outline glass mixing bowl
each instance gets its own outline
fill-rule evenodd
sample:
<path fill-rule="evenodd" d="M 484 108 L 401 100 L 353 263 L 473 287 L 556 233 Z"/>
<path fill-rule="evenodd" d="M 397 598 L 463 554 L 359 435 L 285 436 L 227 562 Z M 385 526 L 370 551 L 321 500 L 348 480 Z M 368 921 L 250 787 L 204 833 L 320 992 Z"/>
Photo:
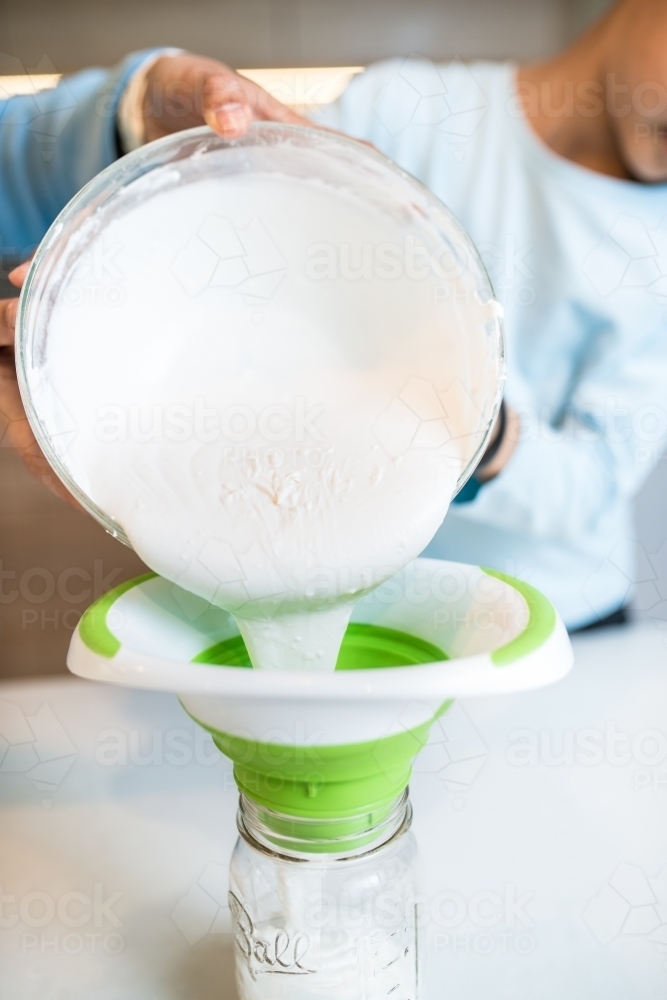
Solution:
<path fill-rule="evenodd" d="M 185 186 L 207 177 L 218 181 L 238 175 L 272 175 L 327 190 L 335 198 L 351 193 L 356 203 L 386 217 L 402 237 L 396 244 L 355 246 L 355 232 L 346 240 L 310 242 L 294 253 L 294 230 L 288 225 L 292 256 L 281 247 L 283 233 L 257 219 L 193 219 L 192 240 L 172 252 L 165 264 L 186 310 L 208 296 L 219 296 L 221 318 L 232 301 L 259 323 L 280 297 L 300 288 L 311 321 L 324 316 L 334 300 L 346 316 L 362 309 L 367 318 L 370 344 L 374 316 L 389 303 L 393 311 L 404 308 L 403 285 L 433 297 L 443 336 L 433 348 L 431 390 L 421 376 L 414 381 L 408 365 L 401 376 L 405 385 L 378 424 L 378 438 L 398 454 L 407 431 L 428 446 L 429 433 L 438 431 L 430 446 L 452 448 L 458 490 L 470 477 L 487 445 L 501 401 L 505 367 L 501 313 L 481 259 L 459 222 L 430 191 L 371 147 L 330 131 L 258 122 L 243 139 L 227 143 L 205 127 L 182 132 L 150 144 L 120 159 L 93 179 L 60 213 L 38 248 L 23 288 L 17 320 L 17 363 L 19 383 L 29 422 L 51 466 L 81 505 L 113 535 L 130 544 L 121 523 L 101 503 L 71 445 L 84 428 L 69 413 L 77 386 L 65 397 L 51 385 L 52 317 L 62 301 L 87 310 L 91 337 L 114 308 L 122 330 L 127 274 L 123 275 L 123 252 L 99 251 L 99 236 L 127 213 L 157 196 L 175 198 Z M 125 250 L 136 259 L 162 249 L 169 239 L 168 210 L 162 235 L 145 231 L 139 245 Z M 409 314 L 396 344 L 382 348 L 399 371 L 411 335 Z M 341 325 L 341 353 L 353 351 L 357 369 L 368 362 L 364 343 L 344 344 L 346 323 Z M 78 382 L 94 398 L 101 367 L 90 366 Z M 449 399 L 454 397 L 467 425 L 447 430 Z M 392 420 L 404 421 L 395 438 Z M 149 282 L 144 289 L 147 303 L 153 293 Z M 110 350 L 109 366 L 119 362 Z"/>

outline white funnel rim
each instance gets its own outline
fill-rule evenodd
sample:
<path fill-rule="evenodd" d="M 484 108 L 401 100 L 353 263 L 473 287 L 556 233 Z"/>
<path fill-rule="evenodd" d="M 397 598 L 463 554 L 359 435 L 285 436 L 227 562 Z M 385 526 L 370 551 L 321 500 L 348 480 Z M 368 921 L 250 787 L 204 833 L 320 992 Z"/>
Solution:
<path fill-rule="evenodd" d="M 424 638 L 446 651 L 450 659 L 428 664 L 330 672 L 278 672 L 191 662 L 194 656 L 216 642 L 239 633 L 230 617 L 218 609 L 189 618 L 181 600 L 182 590 L 154 574 L 128 582 L 97 601 L 83 617 L 73 636 L 67 662 L 70 670 L 81 677 L 138 688 L 239 699 L 311 702 L 437 700 L 531 690 L 557 681 L 570 670 L 574 656 L 565 627 L 549 601 L 531 586 L 491 570 L 433 559 L 418 559 L 358 604 L 352 620 L 388 627 Z M 446 591 L 452 580 L 455 590 Z"/>

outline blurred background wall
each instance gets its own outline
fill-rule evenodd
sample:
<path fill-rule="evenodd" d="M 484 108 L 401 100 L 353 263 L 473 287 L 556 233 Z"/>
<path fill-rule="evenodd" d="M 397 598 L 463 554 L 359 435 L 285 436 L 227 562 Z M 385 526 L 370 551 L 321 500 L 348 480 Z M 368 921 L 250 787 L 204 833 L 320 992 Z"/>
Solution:
<path fill-rule="evenodd" d="M 571 38 L 606 6 L 606 0 L 0 0 L 0 74 L 71 72 L 90 65 L 110 65 L 133 49 L 158 45 L 179 46 L 222 59 L 239 68 L 363 65 L 384 57 L 416 54 L 439 60 L 476 57 L 530 59 L 546 55 Z M 67 645 L 79 615 L 96 595 L 143 569 L 136 556 L 104 533 L 93 521 L 62 503 L 31 479 L 0 437 L 0 676 L 56 673 L 64 670 Z M 667 595 L 667 462 L 662 460 L 638 499 L 639 583 L 637 603 L 639 613 L 667 618 L 661 594 Z"/>
<path fill-rule="evenodd" d="M 159 45 L 175 45 L 225 60 L 238 67 L 356 65 L 391 56 L 416 53 L 433 58 L 513 57 L 527 59 L 555 50 L 606 5 L 604 0 L 0 0 L 0 52 L 19 58 L 26 69 L 34 69 L 46 57 L 58 72 L 69 72 L 90 64 L 110 65 L 131 49 Z"/>

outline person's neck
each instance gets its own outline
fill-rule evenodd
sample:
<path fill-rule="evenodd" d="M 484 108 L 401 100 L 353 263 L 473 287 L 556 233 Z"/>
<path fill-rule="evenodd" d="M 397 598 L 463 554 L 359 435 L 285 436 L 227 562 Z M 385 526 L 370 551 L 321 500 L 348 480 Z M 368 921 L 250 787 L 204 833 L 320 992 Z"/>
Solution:
<path fill-rule="evenodd" d="M 591 170 L 617 178 L 631 179 L 617 149 L 607 107 L 608 75 L 606 56 L 610 31 L 614 26 L 606 20 L 596 26 L 574 44 L 550 60 L 520 67 L 517 78 L 518 91 L 527 121 L 543 142 L 559 155 Z"/>

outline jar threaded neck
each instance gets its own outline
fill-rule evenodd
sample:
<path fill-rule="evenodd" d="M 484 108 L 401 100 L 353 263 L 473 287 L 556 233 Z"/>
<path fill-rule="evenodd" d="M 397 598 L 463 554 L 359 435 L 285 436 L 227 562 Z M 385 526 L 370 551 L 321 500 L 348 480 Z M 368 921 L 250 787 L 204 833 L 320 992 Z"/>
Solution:
<path fill-rule="evenodd" d="M 301 817 L 275 811 L 257 803 L 244 794 L 240 793 L 237 826 L 240 834 L 245 840 L 261 850 L 307 861 L 322 855 L 340 860 L 365 855 L 383 846 L 398 835 L 407 831 L 411 825 L 412 813 L 407 787 L 389 806 L 377 811 L 364 811 L 353 817 L 337 818 Z"/>

